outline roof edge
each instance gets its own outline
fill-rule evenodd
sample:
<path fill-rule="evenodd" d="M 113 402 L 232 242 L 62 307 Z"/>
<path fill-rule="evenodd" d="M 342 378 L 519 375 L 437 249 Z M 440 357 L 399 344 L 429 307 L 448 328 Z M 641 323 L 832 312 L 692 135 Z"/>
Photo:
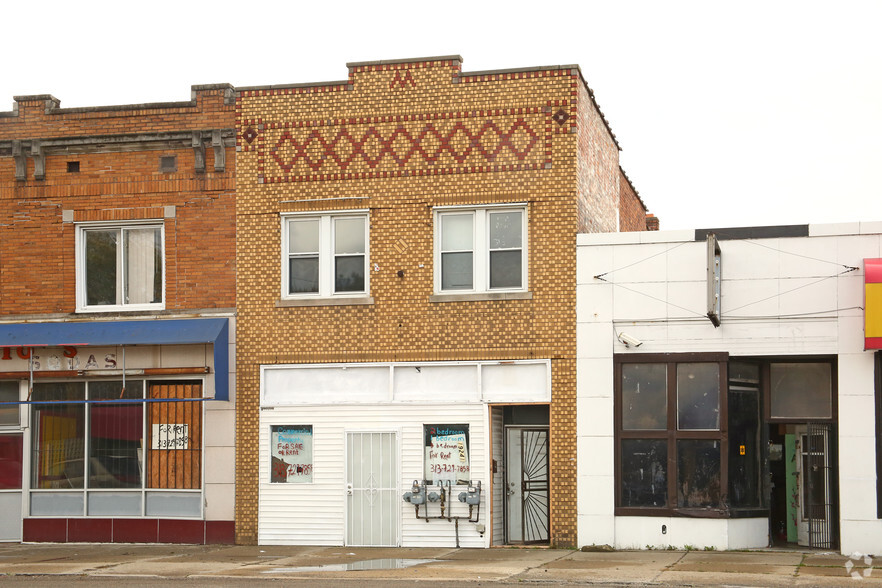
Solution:
<path fill-rule="evenodd" d="M 433 62 L 438 61 L 458 61 L 461 65 L 463 58 L 459 55 L 445 55 L 441 56 L 435 56 L 382 60 L 351 62 L 346 63 L 347 68 L 351 68 L 367 66 L 400 64 L 407 63 Z"/>

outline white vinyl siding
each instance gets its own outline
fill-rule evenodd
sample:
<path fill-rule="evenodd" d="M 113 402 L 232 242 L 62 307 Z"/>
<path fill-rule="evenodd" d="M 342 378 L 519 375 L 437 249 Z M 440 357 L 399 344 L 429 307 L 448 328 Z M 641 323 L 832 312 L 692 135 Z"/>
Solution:
<path fill-rule="evenodd" d="M 470 428 L 470 459 L 473 479 L 481 479 L 485 494 L 488 490 L 489 457 L 486 446 L 488 418 L 486 404 L 469 404 L 423 404 L 411 406 L 391 404 L 318 406 L 278 407 L 260 413 L 259 464 L 260 487 L 258 543 L 263 544 L 313 545 L 344 545 L 346 512 L 346 433 L 358 431 L 393 431 L 397 432 L 400 461 L 397 497 L 400 546 L 455 546 L 455 522 L 445 520 L 417 520 L 413 506 L 400 499 L 416 479 L 423 479 L 424 439 L 423 424 L 428 423 L 467 423 Z M 292 424 L 312 424 L 314 449 L 313 484 L 270 484 L 269 436 L 271 425 Z M 472 524 L 460 519 L 459 531 L 461 547 L 487 547 L 488 536 L 481 537 Z M 468 517 L 468 507 L 456 498 L 467 488 L 463 485 L 452 487 L 453 515 Z M 489 495 L 482 496 L 480 523 L 486 525 L 490 510 Z M 439 515 L 438 503 L 428 505 L 430 515 Z M 425 507 L 421 507 L 421 515 L 425 514 Z"/>

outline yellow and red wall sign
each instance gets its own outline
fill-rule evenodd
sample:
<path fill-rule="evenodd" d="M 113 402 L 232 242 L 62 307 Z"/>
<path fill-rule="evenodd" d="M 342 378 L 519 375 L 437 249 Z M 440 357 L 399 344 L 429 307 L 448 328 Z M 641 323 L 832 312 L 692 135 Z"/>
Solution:
<path fill-rule="evenodd" d="M 882 349 L 882 259 L 864 259 L 865 277 L 865 346 L 865 350 Z"/>

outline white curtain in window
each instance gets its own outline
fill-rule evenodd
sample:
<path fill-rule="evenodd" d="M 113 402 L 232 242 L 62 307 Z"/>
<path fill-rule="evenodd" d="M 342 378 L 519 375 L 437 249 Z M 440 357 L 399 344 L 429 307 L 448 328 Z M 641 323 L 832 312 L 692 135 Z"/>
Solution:
<path fill-rule="evenodd" d="M 125 231 L 126 299 L 125 304 L 146 304 L 154 301 L 154 277 L 157 270 L 155 255 L 155 234 L 157 229 L 152 228 L 148 229 L 130 229 Z"/>

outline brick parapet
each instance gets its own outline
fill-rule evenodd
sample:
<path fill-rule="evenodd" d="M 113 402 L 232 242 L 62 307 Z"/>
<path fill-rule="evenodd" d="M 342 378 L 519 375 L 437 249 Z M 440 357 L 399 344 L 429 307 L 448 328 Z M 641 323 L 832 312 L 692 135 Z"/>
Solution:
<path fill-rule="evenodd" d="M 0 141 L 17 139 L 52 138 L 88 135 L 114 135 L 127 131 L 138 130 L 142 132 L 149 128 L 151 132 L 174 131 L 184 129 L 211 129 L 230 128 L 235 124 L 231 115 L 234 110 L 234 88 L 227 84 L 192 86 L 192 100 L 184 102 L 176 102 L 67 108 L 60 108 L 61 101 L 50 94 L 15 96 L 16 108 L 9 112 L 0 113 Z"/>
<path fill-rule="evenodd" d="M 583 83 L 577 86 L 579 124 L 577 133 L 578 155 L 576 160 L 578 193 L 578 232 L 614 232 L 618 230 L 617 214 L 620 201 L 618 147 L 603 117 L 590 94 L 589 87 Z"/>
<path fill-rule="evenodd" d="M 648 227 L 646 207 L 624 170 L 619 167 L 620 177 L 619 230 L 623 232 L 640 231 L 650 230 Z"/>

